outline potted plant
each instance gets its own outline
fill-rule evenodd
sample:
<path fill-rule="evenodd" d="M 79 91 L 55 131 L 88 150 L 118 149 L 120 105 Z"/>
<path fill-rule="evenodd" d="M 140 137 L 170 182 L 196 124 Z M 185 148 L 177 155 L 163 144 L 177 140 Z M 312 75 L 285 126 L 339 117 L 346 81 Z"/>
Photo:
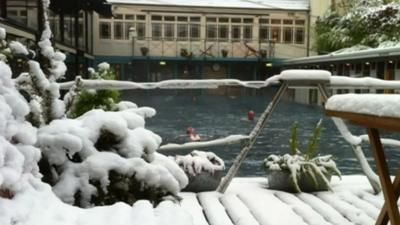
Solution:
<path fill-rule="evenodd" d="M 147 55 L 149 51 L 150 50 L 146 47 L 141 47 L 140 49 L 142 56 L 147 56 Z"/>
<path fill-rule="evenodd" d="M 267 50 L 263 49 L 262 48 L 259 52 L 261 58 L 266 58 L 267 56 Z"/>
<path fill-rule="evenodd" d="M 290 154 L 280 155 L 270 155 L 263 161 L 263 165 L 267 173 L 269 188 L 290 192 L 313 192 L 318 191 L 331 190 L 329 183 L 332 175 L 336 175 L 340 177 L 341 173 L 337 168 L 332 156 L 333 155 L 317 155 L 317 148 L 321 131 L 322 120 L 320 120 L 314 129 L 312 136 L 310 137 L 307 149 L 303 152 L 299 149 L 299 145 L 297 135 L 298 123 L 296 122 L 293 124 L 291 132 L 291 137 L 289 141 L 290 150 Z"/>
<path fill-rule="evenodd" d="M 206 152 L 195 150 L 190 153 L 190 154 L 182 156 L 180 155 L 175 156 L 175 160 L 178 165 L 184 170 L 189 179 L 189 184 L 181 191 L 195 192 L 214 191 L 218 186 L 220 182 L 223 175 L 224 165 L 224 161 L 212 152 Z"/>
<path fill-rule="evenodd" d="M 224 58 L 226 58 L 228 55 L 228 50 L 224 49 L 221 49 L 221 53 Z"/>
<path fill-rule="evenodd" d="M 189 59 L 193 56 L 193 53 L 188 51 L 187 49 L 183 48 L 182 48 L 180 52 L 180 54 L 181 56 L 186 58 Z"/>

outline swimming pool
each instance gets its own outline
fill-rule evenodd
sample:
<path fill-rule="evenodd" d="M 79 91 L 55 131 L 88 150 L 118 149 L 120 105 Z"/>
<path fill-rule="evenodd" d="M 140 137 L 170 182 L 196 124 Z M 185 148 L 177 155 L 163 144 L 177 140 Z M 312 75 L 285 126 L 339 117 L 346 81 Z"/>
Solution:
<path fill-rule="evenodd" d="M 146 120 L 146 127 L 161 136 L 164 144 L 171 143 L 182 143 L 189 141 L 185 135 L 187 127 L 194 127 L 203 140 L 210 140 L 234 134 L 249 134 L 260 115 L 272 98 L 272 93 L 266 96 L 250 96 L 236 97 L 200 95 L 193 98 L 191 94 L 181 95 L 136 95 L 134 91 L 124 92 L 124 98 L 132 101 L 141 106 L 149 106 L 155 108 L 157 112 L 156 116 Z M 353 153 L 349 144 L 343 139 L 330 119 L 324 116 L 323 110 L 321 106 L 299 104 L 286 99 L 281 101 L 264 130 L 260 135 L 238 172 L 238 176 L 261 176 L 265 174 L 261 166 L 261 162 L 268 154 L 282 154 L 288 152 L 288 142 L 290 135 L 290 127 L 295 120 L 300 123 L 299 136 L 300 146 L 306 147 L 309 138 L 316 123 L 323 117 L 323 128 L 320 141 L 319 150 L 320 154 L 330 154 L 334 155 L 339 168 L 343 174 L 360 174 L 361 170 L 358 162 Z M 242 147 L 238 145 L 200 149 L 214 152 L 224 160 L 228 169 Z M 396 168 L 400 166 L 400 149 L 388 148 L 386 152 L 390 168 Z M 363 150 L 371 166 L 373 159 L 368 145 L 364 145 Z M 247 120 L 247 113 L 250 109 L 255 112 L 256 118 L 253 122 Z M 359 128 L 350 126 L 350 130 L 357 135 L 366 133 Z M 187 154 L 191 150 L 162 152 L 165 154 Z M 394 169 L 390 172 L 394 173 Z"/>

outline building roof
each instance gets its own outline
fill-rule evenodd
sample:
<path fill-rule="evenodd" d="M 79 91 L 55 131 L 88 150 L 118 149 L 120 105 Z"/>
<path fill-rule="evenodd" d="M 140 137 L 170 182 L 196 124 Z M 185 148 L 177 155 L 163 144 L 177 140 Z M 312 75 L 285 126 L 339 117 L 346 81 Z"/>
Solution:
<path fill-rule="evenodd" d="M 192 0 L 194 1 L 188 0 L 108 0 L 109 3 L 116 4 L 124 4 L 143 5 L 176 6 L 204 7 L 230 8 L 241 8 L 264 9 L 271 9 L 294 10 L 309 10 L 309 0 Z"/>
<path fill-rule="evenodd" d="M 332 53 L 324 55 L 320 55 L 307 57 L 297 58 L 284 60 L 281 65 L 297 65 L 302 64 L 323 63 L 327 63 L 337 61 L 352 60 L 360 60 L 373 58 L 392 57 L 396 57 L 400 56 L 400 47 L 393 46 L 395 47 L 376 48 L 372 49 L 361 50 L 352 52 Z"/>

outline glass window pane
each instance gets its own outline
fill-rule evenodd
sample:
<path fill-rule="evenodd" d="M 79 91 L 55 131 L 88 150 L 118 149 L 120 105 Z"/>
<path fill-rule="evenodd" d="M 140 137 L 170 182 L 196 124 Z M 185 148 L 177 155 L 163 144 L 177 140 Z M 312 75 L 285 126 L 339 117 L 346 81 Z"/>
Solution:
<path fill-rule="evenodd" d="M 161 24 L 159 23 L 152 23 L 152 39 L 155 40 L 160 40 L 161 38 Z"/>
<path fill-rule="evenodd" d="M 232 26 L 231 31 L 232 32 L 231 35 L 232 41 L 239 41 L 241 37 L 240 38 L 241 34 L 241 26 L 237 25 L 233 25 L 235 26 Z"/>
<path fill-rule="evenodd" d="M 187 40 L 188 34 L 188 25 L 186 24 L 178 24 L 177 27 L 178 34 L 178 38 L 181 40 Z"/>
<path fill-rule="evenodd" d="M 146 28 L 145 23 L 137 23 L 136 25 L 137 39 L 140 40 L 145 39 L 146 35 Z"/>
<path fill-rule="evenodd" d="M 295 39 L 296 44 L 304 44 L 304 28 L 296 28 L 296 41 Z"/>
<path fill-rule="evenodd" d="M 207 17 L 206 20 L 206 22 L 215 22 L 218 20 L 214 17 Z"/>
<path fill-rule="evenodd" d="M 281 20 L 279 19 L 271 19 L 271 24 L 281 24 Z"/>
<path fill-rule="evenodd" d="M 164 19 L 164 21 L 175 21 L 175 17 L 173 16 L 165 16 Z"/>
<path fill-rule="evenodd" d="M 243 26 L 243 38 L 246 40 L 251 40 L 252 38 L 252 26 Z"/>
<path fill-rule="evenodd" d="M 190 17 L 190 21 L 193 22 L 200 22 L 200 17 Z"/>
<path fill-rule="evenodd" d="M 215 40 L 217 38 L 217 34 L 216 29 L 217 31 L 217 26 L 213 24 L 208 24 L 207 27 L 207 39 L 211 40 Z"/>
<path fill-rule="evenodd" d="M 116 19 L 123 19 L 123 14 L 115 14 L 113 18 Z"/>
<path fill-rule="evenodd" d="M 175 36 L 174 28 L 174 24 L 164 24 L 164 38 L 167 40 L 173 40 Z"/>
<path fill-rule="evenodd" d="M 183 22 L 188 21 L 188 17 L 178 17 L 178 19 L 176 20 Z"/>
<path fill-rule="evenodd" d="M 134 15 L 128 14 L 126 16 L 125 14 L 125 19 L 128 20 L 134 20 Z"/>
<path fill-rule="evenodd" d="M 234 23 L 241 23 L 241 18 L 231 18 L 231 22 Z"/>
<path fill-rule="evenodd" d="M 103 39 L 110 39 L 111 37 L 111 24 L 108 22 L 100 22 L 100 30 L 99 28 L 100 34 L 100 38 Z"/>
<path fill-rule="evenodd" d="M 190 35 L 191 39 L 196 40 L 200 39 L 200 25 L 198 24 L 191 24 L 190 27 Z"/>
<path fill-rule="evenodd" d="M 244 18 L 243 21 L 243 23 L 253 23 L 253 19 L 251 18 Z"/>
<path fill-rule="evenodd" d="M 153 15 L 151 18 L 152 20 L 161 21 L 162 20 L 162 16 L 157 15 Z"/>
<path fill-rule="evenodd" d="M 297 25 L 304 25 L 305 24 L 305 20 L 296 20 L 295 23 Z"/>
<path fill-rule="evenodd" d="M 222 17 L 224 18 L 219 18 L 219 22 L 222 23 L 228 23 L 229 22 L 229 18 L 228 18 Z"/>
<path fill-rule="evenodd" d="M 130 22 L 126 22 L 125 25 L 125 29 L 124 27 L 125 33 L 125 37 L 123 37 L 127 40 L 129 40 L 130 36 L 129 38 L 129 34 L 130 28 L 135 28 L 135 27 L 134 23 Z"/>
<path fill-rule="evenodd" d="M 219 40 L 221 41 L 228 40 L 229 35 L 228 34 L 228 25 L 219 25 Z"/>
<path fill-rule="evenodd" d="M 259 23 L 262 24 L 268 24 L 269 23 L 269 19 L 259 19 Z"/>
<path fill-rule="evenodd" d="M 137 20 L 145 20 L 146 18 L 146 16 L 144 15 L 138 15 L 136 16 Z"/>
<path fill-rule="evenodd" d="M 283 24 L 289 25 L 293 24 L 293 20 L 284 19 L 283 22 Z"/>
<path fill-rule="evenodd" d="M 281 31 L 280 27 L 272 27 L 271 30 L 271 39 L 274 41 L 279 43 L 281 40 L 280 41 L 281 37 Z"/>
<path fill-rule="evenodd" d="M 114 22 L 114 39 L 122 39 L 123 37 L 123 23 L 121 22 Z"/>
<path fill-rule="evenodd" d="M 284 30 L 284 38 L 283 36 L 284 40 L 283 39 L 284 43 L 292 43 L 293 41 L 293 28 L 289 27 L 285 27 Z"/>
<path fill-rule="evenodd" d="M 259 30 L 259 37 L 260 41 L 265 42 L 267 42 L 269 39 L 269 27 L 265 26 L 261 26 Z"/>

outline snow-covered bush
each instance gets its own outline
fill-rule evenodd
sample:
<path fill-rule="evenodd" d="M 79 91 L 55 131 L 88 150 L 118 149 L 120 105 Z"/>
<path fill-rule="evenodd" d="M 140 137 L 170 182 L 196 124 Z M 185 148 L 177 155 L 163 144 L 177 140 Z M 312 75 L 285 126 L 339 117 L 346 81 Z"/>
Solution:
<path fill-rule="evenodd" d="M 0 60 L 0 198 L 5 197 L 10 198 L 22 189 L 23 189 L 29 179 L 36 177 L 40 177 L 39 170 L 37 163 L 40 157 L 40 150 L 32 146 L 36 141 L 36 129 L 29 123 L 25 121 L 25 117 L 29 112 L 29 108 L 28 104 L 15 88 L 13 80 L 11 79 L 12 73 L 10 68 L 4 61 Z"/>
<path fill-rule="evenodd" d="M 297 135 L 298 124 L 295 122 L 292 127 L 291 137 L 289 141 L 290 147 L 290 154 L 278 155 L 270 154 L 263 162 L 263 166 L 267 173 L 271 175 L 270 179 L 270 183 L 273 183 L 274 175 L 277 171 L 281 171 L 290 175 L 288 179 L 284 182 L 289 182 L 291 187 L 293 187 L 296 192 L 300 192 L 302 191 L 300 183 L 306 183 L 299 180 L 301 179 L 310 180 L 314 186 L 314 189 L 318 189 L 319 186 L 330 189 L 329 180 L 332 175 L 336 175 L 340 177 L 340 172 L 337 168 L 332 156 L 333 155 L 317 156 L 317 147 L 322 126 L 322 119 L 317 124 L 311 137 L 310 137 L 307 150 L 303 153 L 298 148 L 299 145 Z M 286 190 L 287 185 L 284 185 Z M 279 176 L 281 176 L 279 172 Z"/>
<path fill-rule="evenodd" d="M 159 136 L 144 128 L 145 123 L 144 119 L 155 115 L 155 109 L 144 107 L 141 108 L 130 108 L 115 112 L 106 112 L 102 110 L 92 110 L 75 119 L 54 120 L 50 124 L 39 129 L 37 146 L 42 149 L 44 161 L 41 165 L 42 170 L 46 172 L 45 180 L 54 186 L 53 190 L 62 200 L 69 203 L 86 207 L 93 205 L 106 205 L 121 201 L 132 203 L 139 199 L 148 199 L 157 204 L 163 196 L 170 195 L 176 196 L 181 189 L 187 185 L 188 179 L 184 173 L 173 160 L 155 152 L 162 140 Z"/>
<path fill-rule="evenodd" d="M 71 89 L 69 93 L 65 96 L 64 101 L 66 105 L 67 111 L 66 115 L 70 118 L 75 118 L 81 115 L 90 110 L 95 109 L 102 109 L 106 111 L 117 110 L 116 105 L 119 101 L 120 92 L 116 90 L 99 90 L 87 89 L 80 87 L 79 80 Z M 98 73 L 91 68 L 89 69 L 90 75 L 90 79 L 103 80 L 115 80 L 115 74 L 108 63 L 103 62 L 98 65 Z"/>

